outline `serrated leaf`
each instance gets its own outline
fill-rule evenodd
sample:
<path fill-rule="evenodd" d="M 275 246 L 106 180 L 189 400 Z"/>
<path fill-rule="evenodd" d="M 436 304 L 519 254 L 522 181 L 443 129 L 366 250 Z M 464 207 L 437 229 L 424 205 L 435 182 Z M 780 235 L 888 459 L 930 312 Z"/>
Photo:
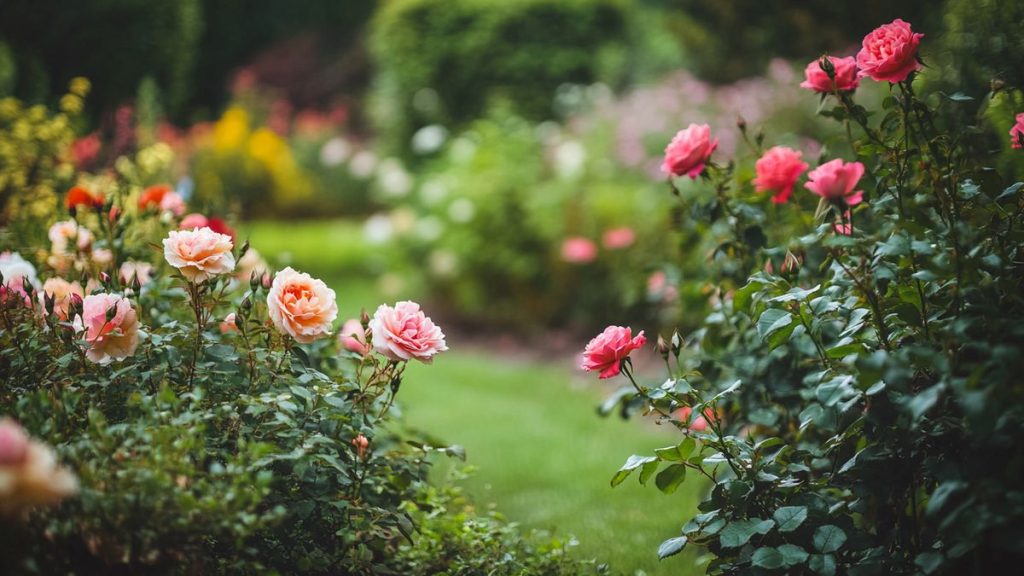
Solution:
<path fill-rule="evenodd" d="M 808 514 L 808 510 L 806 506 L 785 506 L 776 510 L 773 516 L 780 532 L 791 532 L 800 526 L 806 519 Z"/>
<path fill-rule="evenodd" d="M 769 569 L 774 569 L 781 568 L 784 564 L 784 557 L 779 551 L 774 548 L 768 547 L 763 547 L 756 550 L 751 558 L 753 566 Z"/>
<path fill-rule="evenodd" d="M 847 537 L 844 531 L 836 525 L 823 525 L 816 530 L 813 536 L 813 542 L 816 549 L 825 554 L 839 550 L 845 542 Z"/>
<path fill-rule="evenodd" d="M 680 536 L 663 541 L 658 549 L 658 554 L 660 560 L 674 555 L 682 551 L 686 544 L 688 539 L 684 536 Z"/>
<path fill-rule="evenodd" d="M 675 491 L 685 478 L 686 474 L 686 466 L 682 464 L 672 464 L 657 474 L 655 481 L 656 485 L 663 493 L 668 494 L 674 493 Z"/>
<path fill-rule="evenodd" d="M 742 546 L 747 543 L 754 534 L 765 534 L 770 531 L 774 525 L 774 521 L 769 519 L 765 520 L 754 518 L 743 520 L 733 521 L 723 528 L 719 536 L 719 540 L 721 545 L 726 548 L 737 548 Z"/>

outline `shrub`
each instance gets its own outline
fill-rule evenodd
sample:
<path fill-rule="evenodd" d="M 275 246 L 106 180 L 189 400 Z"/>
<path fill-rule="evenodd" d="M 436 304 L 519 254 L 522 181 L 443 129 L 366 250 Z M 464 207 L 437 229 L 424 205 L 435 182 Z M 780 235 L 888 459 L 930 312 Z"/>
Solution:
<path fill-rule="evenodd" d="M 731 261 L 733 271 L 714 278 L 713 309 L 697 330 L 660 339 L 657 346 L 670 376 L 649 387 L 629 359 L 595 341 L 586 351 L 589 359 L 612 358 L 628 382 L 603 408 L 650 415 L 684 433 L 680 443 L 629 458 L 611 480 L 614 487 L 633 473 L 669 494 L 689 475 L 700 474 L 713 484 L 698 513 L 658 548 L 661 558 L 672 556 L 688 545 L 705 546 L 712 555 L 707 571 L 716 574 L 812 573 L 817 574 L 995 573 L 1020 563 L 1024 506 L 1019 437 L 1024 431 L 1024 402 L 1019 384 L 1024 311 L 1019 260 L 1024 243 L 1022 185 L 993 170 L 977 100 L 919 96 L 915 61 L 907 59 L 880 110 L 865 109 L 851 92 L 822 93 L 822 114 L 850 127 L 852 155 L 822 163 L 807 175 L 807 184 L 789 202 L 768 210 L 755 202 L 749 173 L 742 165 L 711 163 L 699 180 L 715 194 L 702 196 L 686 185 L 675 188 L 681 202 L 699 204 L 732 235 L 714 257 Z M 935 106 L 961 108 L 973 125 L 947 124 Z M 752 229 L 767 242 L 749 243 Z M 1008 138 L 1009 122 L 1000 127 L 999 138 Z"/>
<path fill-rule="evenodd" d="M 553 92 L 562 83 L 589 83 L 599 79 L 602 49 L 622 40 L 626 31 L 624 8 L 615 0 L 517 0 L 503 3 L 486 0 L 397 0 L 383 4 L 372 25 L 371 49 L 377 66 L 376 119 L 388 150 L 405 150 L 409 137 L 422 126 L 436 123 L 457 127 L 482 115 L 488 104 L 498 99 L 508 103 L 520 115 L 533 120 L 551 117 Z"/>

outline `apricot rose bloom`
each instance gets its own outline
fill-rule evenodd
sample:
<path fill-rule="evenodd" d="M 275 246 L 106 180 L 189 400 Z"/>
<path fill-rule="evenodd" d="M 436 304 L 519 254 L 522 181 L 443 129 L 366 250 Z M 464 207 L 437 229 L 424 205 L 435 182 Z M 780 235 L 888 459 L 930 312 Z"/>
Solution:
<path fill-rule="evenodd" d="M 83 301 L 82 313 L 73 320 L 76 331 L 83 334 L 86 345 L 86 356 L 90 361 L 103 365 L 122 360 L 133 354 L 139 343 L 137 314 L 127 298 L 117 294 L 103 293 L 86 296 Z"/>
<path fill-rule="evenodd" d="M 337 316 L 336 293 L 322 281 L 288 267 L 276 274 L 268 293 L 267 299 L 268 313 L 273 324 L 278 331 L 289 336 L 301 343 L 310 343 L 319 338 L 330 334 L 331 326 Z"/>
<path fill-rule="evenodd" d="M 756 177 L 753 181 L 756 191 L 761 192 L 771 191 L 775 192 L 772 198 L 773 203 L 784 203 L 790 198 L 794 187 L 802 174 L 810 166 L 801 160 L 802 153 L 787 147 L 777 146 L 768 150 L 755 164 Z"/>
<path fill-rule="evenodd" d="M 373 347 L 377 352 L 394 361 L 407 361 L 413 359 L 429 364 L 437 353 L 448 350 L 442 330 L 420 310 L 420 305 L 411 301 L 401 301 L 394 306 L 380 305 L 369 323 Z"/>
<path fill-rule="evenodd" d="M 19 424 L 8 418 L 1 418 L 0 423 L 0 515 L 17 513 L 33 506 L 54 504 L 78 491 L 78 481 L 71 472 L 57 463 L 56 456 L 52 448 L 31 438 Z"/>
<path fill-rule="evenodd" d="M 73 298 L 76 294 L 80 298 L 84 298 L 84 291 L 81 285 L 77 282 L 70 282 L 58 277 L 53 277 L 45 281 L 39 296 L 41 302 L 45 302 L 45 294 L 54 300 L 54 312 L 59 319 L 64 320 L 68 320 L 68 311 Z"/>
<path fill-rule="evenodd" d="M 804 186 L 815 194 L 832 202 L 844 201 L 846 206 L 855 206 L 863 201 L 863 191 L 854 189 L 863 175 L 865 170 L 864 165 L 858 162 L 845 163 L 842 159 L 836 159 L 821 165 L 808 174 L 809 181 Z"/>
<path fill-rule="evenodd" d="M 826 94 L 836 91 L 852 91 L 858 87 L 859 81 L 857 63 L 854 57 L 837 58 L 826 56 L 809 63 L 805 69 L 805 81 L 801 83 L 799 87 Z M 831 62 L 834 69 L 834 80 L 829 78 L 828 74 L 821 68 L 821 62 L 826 59 Z"/>
<path fill-rule="evenodd" d="M 173 267 L 179 269 L 185 278 L 195 283 L 201 283 L 212 277 L 230 272 L 235 268 L 235 260 L 232 252 L 233 244 L 230 236 L 217 233 L 209 228 L 197 228 L 192 230 L 178 231 L 171 231 L 163 242 L 165 259 Z"/>
<path fill-rule="evenodd" d="M 1010 129 L 1009 133 L 1011 140 L 1011 144 L 1012 148 L 1019 149 L 1024 148 L 1022 144 L 1024 141 L 1024 113 L 1018 113 L 1015 118 L 1015 125 Z"/>
<path fill-rule="evenodd" d="M 607 379 L 620 373 L 622 362 L 629 357 L 632 351 L 641 348 L 647 341 L 642 330 L 633 338 L 631 328 L 616 326 L 609 326 L 600 334 L 594 338 L 586 345 L 580 367 L 585 371 L 600 371 L 599 379 Z"/>
<path fill-rule="evenodd" d="M 860 77 L 867 77 L 880 82 L 886 81 L 894 83 L 903 81 L 914 71 L 919 70 L 922 66 L 917 59 L 917 49 L 923 34 L 913 32 L 909 23 L 897 18 L 892 22 L 876 28 L 863 39 L 861 48 L 856 57 Z"/>
<path fill-rule="evenodd" d="M 661 167 L 662 171 L 673 176 L 679 177 L 686 175 L 693 179 L 697 178 L 704 169 L 711 155 L 718 145 L 718 139 L 712 140 L 710 136 L 710 127 L 706 124 L 690 124 L 687 128 L 678 132 L 666 148 L 664 160 Z"/>

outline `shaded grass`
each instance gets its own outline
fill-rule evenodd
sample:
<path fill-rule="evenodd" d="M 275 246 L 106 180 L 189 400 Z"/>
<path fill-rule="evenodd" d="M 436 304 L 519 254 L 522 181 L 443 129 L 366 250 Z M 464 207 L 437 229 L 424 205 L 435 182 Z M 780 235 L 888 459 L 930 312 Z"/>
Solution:
<path fill-rule="evenodd" d="M 659 563 L 655 551 L 660 541 L 678 535 L 682 522 L 694 514 L 704 483 L 691 476 L 674 495 L 663 495 L 652 485 L 640 487 L 634 476 L 613 490 L 608 481 L 630 454 L 650 454 L 653 449 L 679 441 L 675 432 L 636 421 L 600 418 L 595 411 L 604 390 L 592 379 L 575 379 L 571 366 L 513 360 L 449 338 L 450 351 L 441 355 L 433 365 L 411 364 L 399 400 L 407 424 L 450 443 L 464 445 L 468 463 L 478 470 L 466 483 L 466 489 L 479 508 L 492 506 L 511 520 L 531 528 L 547 529 L 557 536 L 573 535 L 579 540 L 578 555 L 611 563 L 617 574 L 641 570 L 650 575 L 699 575 L 693 550 Z M 242 227 L 242 237 L 248 235 L 256 248 L 277 268 L 288 264 L 322 279 L 338 293 L 339 318 L 357 317 L 362 307 L 372 312 L 380 302 L 416 297 L 412 285 L 390 296 L 383 296 L 377 278 L 399 269 L 388 262 L 389 253 L 365 244 L 359 223 L 333 220 L 294 222 L 253 222 Z"/>

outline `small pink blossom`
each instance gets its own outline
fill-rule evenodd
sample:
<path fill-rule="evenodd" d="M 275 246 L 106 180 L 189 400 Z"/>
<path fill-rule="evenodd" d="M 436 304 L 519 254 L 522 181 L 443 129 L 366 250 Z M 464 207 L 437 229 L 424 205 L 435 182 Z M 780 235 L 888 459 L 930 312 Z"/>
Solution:
<path fill-rule="evenodd" d="M 405 361 L 416 359 L 429 364 L 437 353 L 448 350 L 443 332 L 421 310 L 417 303 L 410 301 L 402 301 L 392 307 L 385 305 L 379 306 L 369 324 L 374 349 L 389 359 L 396 361 Z"/>
<path fill-rule="evenodd" d="M 197 213 L 190 213 L 182 219 L 179 225 L 179 229 L 184 230 L 189 230 L 197 228 L 203 228 L 208 227 L 209 221 L 205 215 Z"/>
<path fill-rule="evenodd" d="M 164 195 L 159 204 L 159 208 L 161 212 L 170 212 L 176 216 L 180 216 L 184 213 L 186 208 L 184 200 L 181 195 L 176 192 L 172 191 Z"/>
<path fill-rule="evenodd" d="M 1009 132 L 1012 148 L 1019 149 L 1024 148 L 1021 141 L 1024 141 L 1024 112 L 1023 112 L 1016 115 L 1015 120 L 1015 125 L 1011 128 Z"/>
<path fill-rule="evenodd" d="M 127 284 L 131 282 L 133 277 L 137 280 L 140 286 L 144 286 L 152 280 L 153 265 L 147 262 L 130 260 L 122 263 L 119 269 L 119 279 L 123 284 Z"/>
<path fill-rule="evenodd" d="M 665 155 L 661 168 L 662 172 L 677 177 L 686 175 L 693 179 L 697 178 L 704 169 L 712 154 L 719 144 L 717 139 L 712 140 L 710 136 L 710 127 L 706 124 L 690 124 L 688 127 L 678 132 L 666 148 Z"/>
<path fill-rule="evenodd" d="M 865 171 L 864 165 L 859 162 L 846 163 L 841 159 L 835 159 L 820 166 L 808 174 L 809 181 L 804 186 L 815 194 L 832 202 L 843 202 L 847 206 L 854 206 L 863 201 L 863 190 L 854 190 Z"/>
<path fill-rule="evenodd" d="M 236 314 L 233 312 L 225 316 L 225 318 L 221 321 L 219 325 L 219 329 L 222 334 L 227 334 L 231 332 L 235 332 L 239 330 L 236 323 Z"/>
<path fill-rule="evenodd" d="M 596 259 L 598 250 L 596 245 L 591 240 L 581 237 L 573 237 L 565 239 L 561 248 L 561 253 L 563 260 L 570 263 L 579 264 L 589 263 Z"/>
<path fill-rule="evenodd" d="M 585 371 L 600 371 L 599 378 L 604 379 L 612 377 L 620 373 L 622 362 L 628 358 L 632 351 L 640 348 L 647 342 L 642 330 L 634 338 L 630 327 L 609 326 L 600 334 L 594 338 L 586 345 L 580 367 Z"/>
<path fill-rule="evenodd" d="M 138 325 L 136 312 L 127 299 L 120 295 L 103 293 L 86 296 L 83 301 L 81 314 L 75 318 L 74 323 L 77 332 L 82 333 L 86 344 L 86 357 L 93 362 L 103 365 L 122 360 L 133 354 L 138 344 Z"/>
<path fill-rule="evenodd" d="M 681 423 L 688 424 L 688 429 L 693 431 L 700 432 L 706 431 L 709 426 L 709 422 L 714 420 L 714 414 L 710 408 L 706 408 L 702 414 L 695 417 L 691 423 L 689 419 L 694 411 L 691 407 L 681 407 L 676 411 L 675 415 Z"/>
<path fill-rule="evenodd" d="M 636 235 L 633 229 L 629 227 L 619 227 L 605 231 L 602 237 L 602 243 L 605 248 L 611 250 L 623 249 L 633 245 L 636 239 Z"/>
<path fill-rule="evenodd" d="M 362 323 L 357 319 L 349 319 L 343 325 L 339 333 L 339 342 L 345 349 L 361 355 L 365 355 L 369 353 L 370 347 L 366 341 L 366 336 Z"/>
<path fill-rule="evenodd" d="M 771 200 L 775 203 L 784 203 L 790 198 L 792 192 L 802 173 L 808 169 L 808 165 L 801 160 L 802 153 L 787 147 L 777 146 L 768 150 L 755 164 L 756 176 L 754 183 L 756 192 L 775 192 Z"/>
<path fill-rule="evenodd" d="M 68 253 L 69 244 L 73 244 L 78 250 L 85 251 L 89 249 L 92 241 L 92 236 L 89 230 L 79 225 L 75 220 L 71 219 L 72 220 L 60 221 L 52 225 L 48 231 L 48 237 L 51 242 L 51 249 L 54 254 L 64 254 Z"/>
<path fill-rule="evenodd" d="M 809 63 L 805 69 L 805 79 L 799 87 L 826 94 L 836 91 L 853 91 L 859 86 L 859 79 L 856 58 L 852 57 L 838 58 L 825 56 Z M 826 59 L 832 63 L 834 70 L 834 80 L 830 79 L 827 74 L 821 67 L 821 62 Z"/>
<path fill-rule="evenodd" d="M 869 77 L 876 81 L 894 83 L 903 81 L 913 72 L 922 67 L 917 58 L 917 50 L 923 35 L 912 31 L 910 24 L 899 18 L 892 22 L 876 28 L 863 39 L 862 46 L 856 57 L 860 77 Z"/>
<path fill-rule="evenodd" d="M 47 295 L 53 300 L 54 305 L 53 310 L 55 315 L 61 320 L 68 320 L 68 314 L 69 308 L 76 294 L 80 299 L 84 297 L 84 291 L 81 285 L 77 282 L 70 282 L 58 277 L 53 277 L 45 281 L 39 295 L 40 302 L 44 303 Z"/>

